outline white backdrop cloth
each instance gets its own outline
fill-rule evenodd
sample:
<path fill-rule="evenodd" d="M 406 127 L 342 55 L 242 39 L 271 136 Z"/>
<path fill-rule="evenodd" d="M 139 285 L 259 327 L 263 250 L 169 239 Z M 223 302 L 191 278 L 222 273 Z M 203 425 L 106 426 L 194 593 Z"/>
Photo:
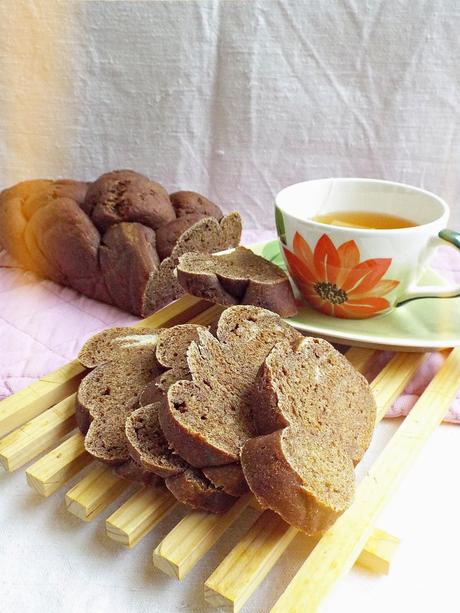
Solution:
<path fill-rule="evenodd" d="M 291 182 L 328 176 L 379 177 L 423 186 L 444 196 L 454 209 L 452 226 L 460 226 L 460 142 L 459 138 L 460 6 L 453 0 L 374 1 L 191 1 L 111 2 L 4 0 L 0 5 L 0 185 L 28 178 L 65 176 L 90 180 L 110 168 L 132 167 L 162 182 L 171 191 L 181 188 L 200 190 L 228 210 L 240 208 L 248 231 L 265 233 L 273 228 L 272 203 L 277 190 Z M 0 474 L 0 612 L 5 613 L 78 612 L 99 613 L 205 611 L 201 583 L 244 529 L 236 527 L 181 586 L 152 569 L 151 548 L 175 521 L 167 519 L 133 551 L 125 551 L 105 538 L 102 521 L 84 525 L 66 513 L 61 493 L 44 502 L 26 488 L 22 471 L 15 475 Z M 326 613 L 403 611 L 458 613 L 458 550 L 458 427 L 441 426 L 378 524 L 404 539 L 390 576 L 377 578 L 355 569 L 336 589 L 322 609 Z M 306 553 L 298 538 L 245 610 L 267 612 Z M 396 426 L 386 423 L 379 431 L 368 461 Z"/>

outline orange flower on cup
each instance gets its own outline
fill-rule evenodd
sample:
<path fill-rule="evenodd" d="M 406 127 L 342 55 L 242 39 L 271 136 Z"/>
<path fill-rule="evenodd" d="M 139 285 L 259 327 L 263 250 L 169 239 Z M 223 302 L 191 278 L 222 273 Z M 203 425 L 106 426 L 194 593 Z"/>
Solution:
<path fill-rule="evenodd" d="M 390 302 L 383 297 L 390 292 L 400 283 L 396 280 L 382 279 L 391 264 L 391 258 L 380 258 L 370 259 L 360 262 L 360 253 L 357 244 L 352 240 L 345 242 L 336 248 L 327 234 L 323 234 L 312 251 L 309 244 L 296 232 L 293 242 L 294 253 L 282 245 L 290 273 L 305 299 L 318 310 L 328 315 L 344 318 L 366 318 L 377 314 L 389 308 Z"/>

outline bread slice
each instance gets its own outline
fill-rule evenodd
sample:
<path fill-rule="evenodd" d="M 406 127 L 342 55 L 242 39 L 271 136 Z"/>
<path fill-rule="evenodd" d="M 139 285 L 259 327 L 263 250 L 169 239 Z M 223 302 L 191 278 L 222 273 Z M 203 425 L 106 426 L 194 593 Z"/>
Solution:
<path fill-rule="evenodd" d="M 187 359 L 192 381 L 178 381 L 169 388 L 166 402 L 162 404 L 159 413 L 160 424 L 166 438 L 174 450 L 193 466 L 200 468 L 238 462 L 241 448 L 246 440 L 257 434 L 252 415 L 252 394 L 259 368 L 274 345 L 283 338 L 293 343 L 302 336 L 274 313 L 254 306 L 234 306 L 224 311 L 219 320 L 216 339 L 210 332 L 199 330 L 199 342 L 192 342 L 187 353 Z"/>
<path fill-rule="evenodd" d="M 171 450 L 159 424 L 158 411 L 160 404 L 164 400 L 169 386 L 178 380 L 191 377 L 187 365 L 186 355 L 189 344 L 198 338 L 198 332 L 202 327 L 184 324 L 160 332 L 157 347 L 157 360 L 164 366 L 169 368 L 146 387 L 139 397 L 141 405 L 153 398 L 155 402 L 142 407 L 128 416 L 125 429 L 131 456 L 145 468 L 165 478 L 177 475 L 191 468 L 189 464 Z M 205 475 L 210 482 L 195 477 L 200 471 L 189 471 L 187 478 L 179 480 L 181 500 L 195 500 L 197 496 L 200 502 L 197 508 L 214 510 L 221 505 L 221 491 L 237 498 L 248 490 L 240 465 L 232 465 L 209 469 L 209 476 Z M 217 499 L 213 500 L 213 490 Z"/>
<path fill-rule="evenodd" d="M 222 490 L 217 489 L 200 471 L 192 468 L 189 468 L 179 474 L 166 479 L 165 484 L 178 501 L 194 509 L 218 514 L 223 513 L 229 509 L 236 500 L 236 498 L 229 495 Z"/>
<path fill-rule="evenodd" d="M 180 256 L 189 251 L 210 253 L 224 250 L 239 245 L 242 229 L 241 218 L 238 212 L 233 212 L 218 220 L 212 217 L 203 218 L 184 231 L 176 243 L 170 256 L 164 259 L 157 270 L 152 273 L 145 290 L 145 301 L 141 315 L 146 316 L 184 295 L 185 291 L 176 278 L 175 271 Z"/>
<path fill-rule="evenodd" d="M 127 418 L 125 426 L 125 431 L 131 457 L 144 468 L 164 478 L 176 475 L 186 470 L 189 466 L 182 458 L 171 451 L 160 427 L 158 417 L 158 410 L 161 405 L 157 402 L 142 407 L 132 412 Z"/>
<path fill-rule="evenodd" d="M 355 480 L 353 464 L 348 456 L 339 448 L 335 447 L 333 439 L 323 438 L 308 431 L 288 428 L 267 435 L 253 438 L 244 445 L 241 456 L 242 467 L 249 487 L 262 507 L 271 509 L 281 516 L 289 524 L 306 533 L 311 535 L 321 532 L 331 525 L 349 506 L 353 498 Z"/>
<path fill-rule="evenodd" d="M 115 472 L 120 478 L 145 484 L 146 485 L 158 485 L 162 483 L 162 479 L 153 473 L 146 470 L 132 459 L 131 459 L 115 467 Z"/>
<path fill-rule="evenodd" d="M 262 435 L 251 439 L 244 444 L 241 455 L 242 468 L 249 487 L 263 507 L 272 509 L 290 524 L 309 534 L 320 532 L 329 527 L 351 502 L 354 490 L 354 466 L 361 458 L 370 443 L 375 421 L 376 406 L 368 383 L 339 352 L 323 339 L 306 338 L 294 345 L 283 341 L 274 346 L 258 373 L 253 411 L 257 431 Z"/>
<path fill-rule="evenodd" d="M 96 459 L 111 464 L 119 464 L 130 459 L 125 433 L 125 419 L 138 405 L 139 395 L 146 385 L 161 373 L 162 367 L 157 361 L 155 352 L 159 333 L 147 328 L 113 328 L 97 334 L 86 343 L 79 354 L 79 359 L 85 365 L 94 368 L 81 382 L 77 394 L 76 411 L 77 423 L 85 437 L 85 448 Z"/>
<path fill-rule="evenodd" d="M 79 362 L 88 368 L 92 368 L 116 359 L 122 359 L 131 355 L 137 355 L 139 351 L 147 350 L 148 353 L 155 353 L 158 341 L 158 337 L 160 331 L 145 327 L 114 327 L 102 331 L 94 335 L 87 340 L 79 352 L 78 357 Z"/>
<path fill-rule="evenodd" d="M 282 342 L 273 347 L 258 374 L 256 385 L 256 395 L 257 401 L 254 405 L 253 412 L 256 428 L 259 434 L 266 434 L 290 425 L 310 430 L 314 429 L 329 433 L 336 445 L 343 449 L 355 465 L 360 461 L 368 447 L 374 430 L 376 415 L 376 404 L 366 378 L 356 371 L 347 359 L 325 340 L 317 338 L 305 337 L 295 346 L 286 342 Z"/>
<path fill-rule="evenodd" d="M 202 471 L 206 478 L 217 488 L 234 497 L 240 497 L 249 491 L 249 489 L 240 463 L 235 463 L 222 466 L 216 466 L 203 468 Z"/>
<path fill-rule="evenodd" d="M 291 285 L 288 277 L 279 267 L 242 246 L 227 254 L 217 255 L 189 252 L 181 256 L 177 268 L 177 280 L 187 292 L 198 297 L 226 306 L 238 304 L 249 304 L 269 309 L 284 317 L 289 317 L 297 314 L 297 307 Z"/>

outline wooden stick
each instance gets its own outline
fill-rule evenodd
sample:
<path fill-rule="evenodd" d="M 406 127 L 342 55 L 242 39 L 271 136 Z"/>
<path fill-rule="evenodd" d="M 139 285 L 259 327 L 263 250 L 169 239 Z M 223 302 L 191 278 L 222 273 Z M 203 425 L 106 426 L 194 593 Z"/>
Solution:
<path fill-rule="evenodd" d="M 376 424 L 382 419 L 395 400 L 403 391 L 407 384 L 411 379 L 425 358 L 427 354 L 419 353 L 397 353 L 372 382 L 371 386 L 377 405 L 377 411 Z"/>
<path fill-rule="evenodd" d="M 250 495 L 246 495 L 236 501 L 234 505 L 223 515 L 215 515 L 203 512 L 191 512 L 178 523 L 159 544 L 153 552 L 153 561 L 155 566 L 170 576 L 182 580 L 193 569 L 195 565 L 209 550 L 222 535 L 239 517 L 250 501 Z"/>
<path fill-rule="evenodd" d="M 7 398 L 0 401 L 0 438 L 26 422 L 32 419 L 47 409 L 76 391 L 83 375 L 85 370 L 79 362 L 73 361 L 46 375 L 26 388 Z"/>
<path fill-rule="evenodd" d="M 99 463 L 94 469 L 70 490 L 66 494 L 65 499 L 68 511 L 84 521 L 90 521 L 96 517 L 102 512 L 119 496 L 130 487 L 132 487 L 133 483 L 119 478 L 113 471 L 111 467 Z"/>
<path fill-rule="evenodd" d="M 319 542 L 275 605 L 271 611 L 285 613 L 301 611 L 307 613 L 316 611 L 322 600 L 332 588 L 336 581 L 350 569 L 371 532 L 373 522 L 401 481 L 404 474 L 416 458 L 430 435 L 441 422 L 458 389 L 460 369 L 460 348 L 456 348 L 451 353 L 442 367 L 387 445 L 359 486 L 353 504 L 324 535 Z"/>
<path fill-rule="evenodd" d="M 356 563 L 360 566 L 365 568 L 377 574 L 388 574 L 390 569 L 391 562 L 401 541 L 397 537 L 375 527 L 373 532 L 366 542 L 366 545 L 360 553 Z"/>
<path fill-rule="evenodd" d="M 255 590 L 287 548 L 298 531 L 279 520 L 279 524 L 274 520 L 270 511 L 266 511 L 257 521 L 243 538 L 227 556 L 205 583 L 205 598 L 213 604 L 238 611 Z M 423 354 L 408 353 L 395 355 L 371 384 L 377 406 L 377 423 L 382 418 L 388 408 L 402 391 L 417 369 L 424 358 Z M 375 572 L 388 572 L 389 564 L 398 540 L 377 529 L 367 542 L 359 561 Z M 362 370 L 374 352 L 352 347 L 345 355 L 356 369 Z M 254 541 L 258 549 L 255 556 L 249 546 Z M 262 528 L 266 522 L 268 526 L 267 532 Z M 383 546 L 384 542 L 389 544 L 387 549 Z"/>
<path fill-rule="evenodd" d="M 86 451 L 84 447 L 84 438 L 80 432 L 76 433 L 33 464 L 26 471 L 26 476 L 28 484 L 36 490 L 41 495 L 46 497 L 52 494 L 81 470 L 94 460 Z"/>
<path fill-rule="evenodd" d="M 353 347 L 348 349 L 345 355 L 348 360 L 353 366 L 357 371 L 363 372 L 366 365 L 370 359 L 375 353 L 375 351 L 369 349 L 357 347 Z"/>
<path fill-rule="evenodd" d="M 294 528 L 285 523 L 279 516 L 270 511 L 265 511 L 251 528 L 205 582 L 205 600 L 214 606 L 237 613 L 243 606 L 296 536 L 312 543 L 314 539 L 300 533 Z M 374 572 L 387 573 L 392 558 L 399 543 L 397 538 L 378 529 L 373 532 L 356 562 Z"/>
<path fill-rule="evenodd" d="M 163 486 L 145 486 L 130 498 L 106 520 L 106 527 L 107 535 L 114 540 L 128 547 L 133 547 L 157 525 L 167 513 L 171 511 L 178 503 L 171 493 Z"/>
<path fill-rule="evenodd" d="M 46 375 L 26 388 L 0 402 L 0 438 L 9 432 L 40 414 L 47 409 L 76 391 L 85 370 L 78 361 L 74 360 Z M 156 313 L 139 322 L 135 326 L 143 326 L 155 328 L 163 326 L 170 326 L 186 322 L 209 307 L 209 303 L 189 295 L 186 295 Z"/>
<path fill-rule="evenodd" d="M 0 441 L 0 462 L 7 471 L 12 471 L 22 466 L 40 453 L 59 441 L 75 427 L 75 393 L 9 434 Z"/>

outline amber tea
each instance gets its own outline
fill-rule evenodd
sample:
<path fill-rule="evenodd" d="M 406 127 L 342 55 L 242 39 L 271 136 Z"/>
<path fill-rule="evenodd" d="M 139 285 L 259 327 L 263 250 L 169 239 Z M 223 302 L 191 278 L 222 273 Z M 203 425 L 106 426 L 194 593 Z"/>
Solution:
<path fill-rule="evenodd" d="M 394 215 L 372 211 L 360 211 L 342 210 L 318 215 L 312 218 L 313 221 L 329 225 L 357 228 L 376 229 L 398 229 L 412 227 L 416 226 L 417 224 L 405 218 Z"/>

